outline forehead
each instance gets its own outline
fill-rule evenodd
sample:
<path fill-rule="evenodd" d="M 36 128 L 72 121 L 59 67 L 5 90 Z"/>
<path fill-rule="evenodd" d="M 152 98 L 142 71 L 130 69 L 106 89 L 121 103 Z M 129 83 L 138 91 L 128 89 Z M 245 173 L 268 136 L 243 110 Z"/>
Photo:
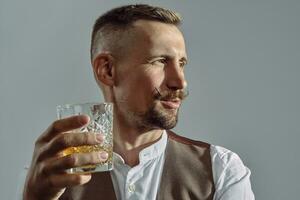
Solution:
<path fill-rule="evenodd" d="M 171 56 L 182 57 L 186 57 L 186 54 L 184 38 L 181 32 L 178 27 L 172 24 L 168 24 L 160 22 L 153 21 L 147 20 L 139 20 L 133 23 L 131 30 L 132 39 L 132 48 L 136 51 L 146 54 L 168 54 Z"/>

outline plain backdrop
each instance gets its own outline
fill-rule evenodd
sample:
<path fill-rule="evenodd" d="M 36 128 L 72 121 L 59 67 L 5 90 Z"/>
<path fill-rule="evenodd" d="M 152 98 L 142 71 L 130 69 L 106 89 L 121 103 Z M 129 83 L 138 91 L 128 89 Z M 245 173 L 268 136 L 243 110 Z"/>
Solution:
<path fill-rule="evenodd" d="M 185 35 L 189 61 L 186 71 L 190 94 L 181 109 L 179 123 L 175 130 L 181 135 L 223 146 L 239 154 L 243 161 L 252 171 L 252 187 L 257 199 L 268 200 L 299 199 L 299 177 L 300 162 L 298 153 L 300 114 L 300 94 L 299 89 L 300 77 L 300 0 L 294 0 L 239 0 L 159 1 L 146 1 L 54 0 L 50 1 L 28 0 L 0 0 L 0 129 L 1 143 L 0 188 L 1 200 L 13 199 L 16 195 L 16 191 L 21 180 L 20 175 L 26 165 L 30 163 L 34 142 L 56 117 L 56 105 L 61 104 L 104 100 L 94 80 L 89 60 L 89 50 L 91 29 L 95 19 L 104 12 L 116 6 L 137 2 L 149 3 L 177 10 L 183 17 L 182 29 Z"/>

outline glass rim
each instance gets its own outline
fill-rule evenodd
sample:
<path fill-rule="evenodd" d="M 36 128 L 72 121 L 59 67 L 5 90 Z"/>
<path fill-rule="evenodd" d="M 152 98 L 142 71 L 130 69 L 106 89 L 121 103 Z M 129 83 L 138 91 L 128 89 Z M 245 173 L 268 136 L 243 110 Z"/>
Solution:
<path fill-rule="evenodd" d="M 84 106 L 99 105 L 108 105 L 112 106 L 114 104 L 111 102 L 86 102 L 84 103 L 72 103 L 60 105 L 57 105 L 56 108 L 58 110 L 67 109 L 71 107 L 80 106 Z"/>

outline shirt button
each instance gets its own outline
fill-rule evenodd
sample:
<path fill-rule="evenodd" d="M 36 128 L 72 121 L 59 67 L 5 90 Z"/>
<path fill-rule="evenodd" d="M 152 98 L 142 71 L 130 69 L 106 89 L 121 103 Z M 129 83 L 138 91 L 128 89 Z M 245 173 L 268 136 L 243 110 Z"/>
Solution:
<path fill-rule="evenodd" d="M 135 185 L 134 184 L 130 184 L 128 187 L 128 192 L 131 193 L 135 192 Z"/>

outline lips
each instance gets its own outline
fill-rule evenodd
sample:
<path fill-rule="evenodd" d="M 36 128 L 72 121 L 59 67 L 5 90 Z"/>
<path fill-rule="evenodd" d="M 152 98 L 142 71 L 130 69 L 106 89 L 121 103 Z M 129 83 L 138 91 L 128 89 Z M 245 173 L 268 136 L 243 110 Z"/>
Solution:
<path fill-rule="evenodd" d="M 181 101 L 176 99 L 177 100 L 161 100 L 161 103 L 165 108 L 170 109 L 176 109 L 180 107 Z"/>

